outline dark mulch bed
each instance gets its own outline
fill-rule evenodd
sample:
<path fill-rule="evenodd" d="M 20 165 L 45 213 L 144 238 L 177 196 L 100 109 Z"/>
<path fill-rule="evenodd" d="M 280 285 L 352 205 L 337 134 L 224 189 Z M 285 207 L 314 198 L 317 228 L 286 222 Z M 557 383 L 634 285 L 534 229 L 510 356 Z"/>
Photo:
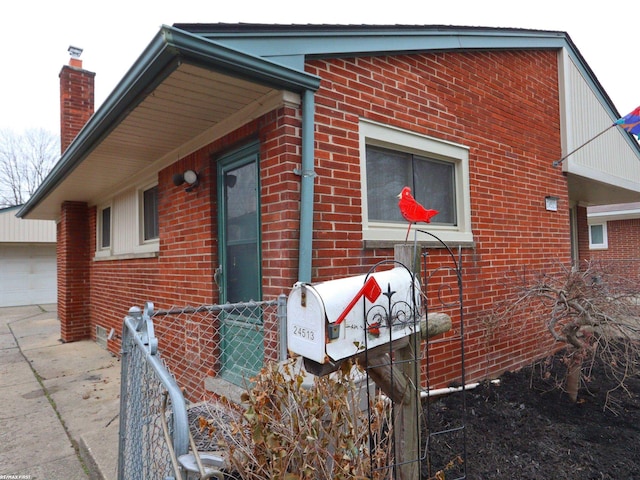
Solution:
<path fill-rule="evenodd" d="M 575 480 L 598 479 L 617 480 L 640 479 L 640 380 L 636 377 L 627 380 L 627 392 L 620 390 L 607 394 L 616 385 L 598 364 L 591 371 L 590 381 L 580 390 L 578 404 L 570 403 L 565 395 L 557 386 L 557 379 L 545 373 L 548 369 L 538 365 L 503 375 L 498 384 L 486 383 L 465 392 L 466 414 L 463 417 L 463 394 L 452 394 L 430 402 L 425 408 L 431 433 L 444 432 L 428 438 L 430 455 L 423 465 L 423 478 L 451 479 L 464 477 L 476 480 Z M 562 370 L 558 355 L 554 360 L 555 371 Z"/>

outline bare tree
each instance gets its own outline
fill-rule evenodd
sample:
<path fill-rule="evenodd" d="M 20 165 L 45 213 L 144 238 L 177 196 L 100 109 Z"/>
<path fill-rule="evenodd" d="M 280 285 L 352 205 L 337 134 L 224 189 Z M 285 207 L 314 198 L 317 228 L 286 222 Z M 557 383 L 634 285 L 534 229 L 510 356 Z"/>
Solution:
<path fill-rule="evenodd" d="M 58 159 L 60 150 L 59 143 L 59 137 L 43 129 L 28 129 L 19 134 L 7 129 L 1 129 L 0 134 L 0 207 L 6 207 L 24 204 L 36 190 L 53 167 Z"/>
<path fill-rule="evenodd" d="M 615 379 L 617 388 L 624 388 L 626 381 L 637 372 L 640 365 L 640 285 L 637 279 L 631 279 L 617 271 L 610 265 L 599 263 L 588 263 L 580 270 L 560 264 L 555 273 L 545 272 L 530 273 L 523 270 L 515 277 L 511 277 L 512 295 L 494 308 L 492 320 L 495 327 L 516 315 L 532 315 L 544 322 L 551 337 L 565 347 L 563 357 L 566 368 L 564 387 L 571 400 L 576 401 L 581 380 L 589 379 L 589 360 L 600 360 L 611 377 Z"/>

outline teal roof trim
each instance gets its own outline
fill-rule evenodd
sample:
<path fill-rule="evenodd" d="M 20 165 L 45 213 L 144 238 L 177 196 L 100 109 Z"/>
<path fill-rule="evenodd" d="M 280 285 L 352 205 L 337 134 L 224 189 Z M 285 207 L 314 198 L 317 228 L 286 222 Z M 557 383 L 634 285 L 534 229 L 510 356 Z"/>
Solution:
<path fill-rule="evenodd" d="M 91 152 L 118 124 L 133 109 L 183 62 L 189 63 L 275 88 L 290 90 L 299 93 L 309 90 L 316 91 L 320 85 L 320 79 L 315 76 L 245 53 L 207 39 L 170 26 L 163 26 L 114 90 L 83 128 L 55 166 L 26 204 L 19 211 L 16 216 L 24 217 L 82 162 Z"/>
<path fill-rule="evenodd" d="M 566 32 L 528 29 L 431 25 L 280 25 L 258 24 L 219 24 L 178 24 L 174 26 L 238 50 L 244 51 L 302 71 L 307 59 L 371 55 L 384 55 L 441 51 L 504 50 L 550 49 L 555 50 L 565 49 L 603 104 L 609 108 L 612 119 L 618 119 L 620 115 L 613 103 L 570 37 Z"/>
<path fill-rule="evenodd" d="M 323 58 L 342 56 L 403 53 L 473 49 L 522 49 L 561 48 L 565 43 L 565 32 L 480 27 L 376 25 L 367 26 L 305 25 L 285 25 L 175 24 L 180 28 L 241 51 L 250 52 L 254 55 L 267 58 L 282 58 L 295 57 L 299 59 L 318 57 Z"/>

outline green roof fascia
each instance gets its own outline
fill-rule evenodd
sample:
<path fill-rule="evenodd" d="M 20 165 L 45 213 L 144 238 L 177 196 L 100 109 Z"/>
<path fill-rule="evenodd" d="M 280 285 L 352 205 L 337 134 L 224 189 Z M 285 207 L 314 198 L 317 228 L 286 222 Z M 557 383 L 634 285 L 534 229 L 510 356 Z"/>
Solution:
<path fill-rule="evenodd" d="M 521 49 L 560 48 L 565 45 L 566 33 L 556 31 L 479 27 L 395 25 L 317 25 L 207 24 L 175 24 L 180 28 L 221 44 L 265 58 L 324 58 L 336 56 L 346 56 L 476 49 Z"/>
<path fill-rule="evenodd" d="M 299 25 L 241 24 L 197 24 L 175 24 L 175 26 L 232 48 L 250 53 L 293 68 L 303 70 L 305 60 L 317 58 L 345 57 L 445 51 L 502 50 L 531 50 L 536 49 L 565 50 L 601 102 L 608 109 L 612 122 L 621 116 L 608 95 L 567 32 L 544 30 L 494 27 L 431 25 L 338 25 L 316 24 Z M 640 145 L 630 137 L 628 143 L 640 153 Z"/>
<path fill-rule="evenodd" d="M 299 93 L 309 90 L 316 91 L 320 85 L 320 79 L 313 75 L 292 69 L 259 57 L 235 50 L 229 47 L 179 29 L 169 26 L 162 26 L 160 30 L 109 96 L 86 124 L 33 195 L 22 207 L 16 216 L 24 217 L 68 176 L 118 124 L 182 63 L 188 63 L 275 88 L 290 90 Z"/>

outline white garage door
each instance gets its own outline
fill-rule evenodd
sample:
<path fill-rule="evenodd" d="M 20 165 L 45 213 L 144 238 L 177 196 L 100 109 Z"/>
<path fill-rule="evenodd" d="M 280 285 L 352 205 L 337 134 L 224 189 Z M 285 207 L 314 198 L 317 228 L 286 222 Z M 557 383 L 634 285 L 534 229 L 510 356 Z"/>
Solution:
<path fill-rule="evenodd" d="M 0 307 L 37 304 L 56 303 L 57 299 L 56 266 L 56 245 L 29 244 L 13 245 L 0 244 Z"/>

